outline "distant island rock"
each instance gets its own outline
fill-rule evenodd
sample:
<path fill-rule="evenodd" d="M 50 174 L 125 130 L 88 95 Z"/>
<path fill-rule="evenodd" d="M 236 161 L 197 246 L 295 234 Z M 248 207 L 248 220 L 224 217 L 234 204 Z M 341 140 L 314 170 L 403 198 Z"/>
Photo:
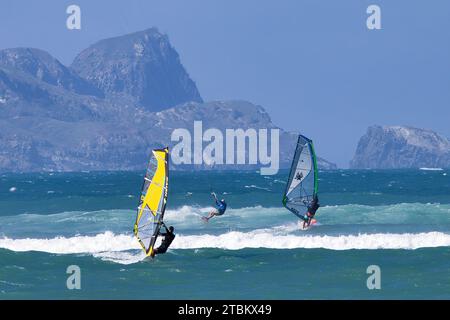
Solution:
<path fill-rule="evenodd" d="M 430 130 L 421 129 L 405 126 L 373 126 L 368 128 L 367 132 L 359 141 L 355 155 L 351 162 L 350 167 L 356 169 L 366 169 L 364 168 L 379 169 L 416 168 L 426 167 L 433 168 L 445 168 L 450 167 L 450 139 Z"/>
<path fill-rule="evenodd" d="M 175 144 L 170 141 L 172 130 L 178 128 L 192 128 L 194 121 L 201 119 L 205 127 L 222 129 L 231 128 L 276 128 L 264 108 L 245 101 L 221 101 L 203 102 L 199 92 L 182 65 L 176 52 L 171 46 L 167 37 L 153 28 L 141 32 L 101 41 L 80 53 L 71 66 L 66 67 L 48 53 L 39 49 L 23 48 L 0 50 L 0 172 L 109 170 L 142 170 L 147 163 L 150 149 L 167 145 L 171 147 Z M 280 129 L 280 157 L 281 167 L 286 168 L 290 166 L 297 137 L 297 133 L 290 133 Z M 317 160 L 321 169 L 333 169 L 337 166 L 321 158 Z M 228 166 L 223 169 L 249 169 L 249 166 Z M 190 169 L 209 169 L 204 166 L 196 167 Z"/>

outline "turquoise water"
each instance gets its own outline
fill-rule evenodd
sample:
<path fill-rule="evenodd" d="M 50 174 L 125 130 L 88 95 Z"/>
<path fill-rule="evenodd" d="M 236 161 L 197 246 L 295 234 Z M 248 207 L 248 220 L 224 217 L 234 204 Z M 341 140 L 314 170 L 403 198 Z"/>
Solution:
<path fill-rule="evenodd" d="M 169 199 L 165 221 L 176 228 L 177 236 L 169 252 L 150 261 L 145 258 L 131 232 L 143 173 L 66 173 L 4 174 L 0 176 L 0 299 L 29 298 L 60 299 L 72 298 L 95 299 L 185 299 L 398 299 L 403 298 L 426 299 L 450 299 L 450 171 L 401 170 L 397 171 L 365 171 L 340 170 L 320 173 L 319 187 L 321 204 L 317 217 L 319 225 L 307 231 L 299 231 L 296 217 L 280 206 L 287 172 L 265 177 L 255 172 L 171 172 Z M 199 218 L 207 213 L 212 203 L 209 193 L 211 189 L 224 196 L 230 206 L 226 214 L 205 224 Z M 378 265 L 381 270 L 381 290 L 368 290 L 366 269 L 369 265 Z M 75 264 L 81 269 L 81 290 L 68 290 L 66 268 Z"/>

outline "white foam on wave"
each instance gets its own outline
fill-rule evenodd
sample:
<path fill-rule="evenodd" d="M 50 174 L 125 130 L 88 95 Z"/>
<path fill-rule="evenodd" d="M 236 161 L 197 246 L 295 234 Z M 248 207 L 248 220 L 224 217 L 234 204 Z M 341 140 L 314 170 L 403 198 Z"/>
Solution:
<path fill-rule="evenodd" d="M 235 250 L 250 248 L 288 249 L 305 248 L 312 249 L 319 248 L 337 250 L 366 249 L 413 249 L 435 247 L 450 246 L 450 235 L 440 232 L 393 234 L 385 234 L 381 233 L 373 234 L 346 235 L 336 236 L 308 236 L 286 235 L 275 235 L 262 232 L 261 233 L 255 232 L 246 233 L 236 232 L 230 232 L 217 236 L 210 235 L 194 236 L 188 236 L 182 237 L 182 242 L 180 241 L 174 244 L 174 248 L 181 249 L 208 248 L 217 248 Z"/>
<path fill-rule="evenodd" d="M 165 211 L 165 219 L 167 220 L 181 222 L 185 221 L 189 221 L 193 218 L 198 218 L 202 216 L 207 212 L 211 211 L 211 207 L 198 207 L 185 205 L 179 208 L 173 209 L 169 209 Z"/>
<path fill-rule="evenodd" d="M 141 250 L 137 251 L 139 252 L 120 251 L 110 252 L 106 252 L 94 253 L 93 256 L 97 258 L 99 258 L 104 261 L 108 261 L 126 265 L 131 264 L 137 263 L 145 259 L 146 257 L 145 253 Z"/>
<path fill-rule="evenodd" d="M 424 167 L 420 168 L 420 170 L 425 171 L 442 171 L 445 169 L 441 168 L 433 168 Z"/>
<path fill-rule="evenodd" d="M 103 233 L 92 236 L 82 236 L 80 235 L 72 237 L 58 237 L 47 239 L 40 239 L 30 238 L 16 239 L 6 238 L 0 239 L 0 248 L 6 249 L 19 252 L 38 251 L 59 254 L 93 253 L 107 252 L 124 251 L 134 249 L 140 249 L 140 246 L 136 240 L 130 235 L 121 234 L 117 235 L 108 231 Z"/>
<path fill-rule="evenodd" d="M 257 186 L 255 185 L 246 185 L 243 187 L 250 189 L 256 189 L 260 190 L 271 191 L 269 188 Z"/>
<path fill-rule="evenodd" d="M 213 248 L 235 250 L 250 248 L 288 249 L 305 248 L 310 249 L 321 248 L 335 250 L 368 249 L 412 249 L 450 246 L 450 234 L 439 232 L 409 233 L 398 234 L 382 233 L 332 236 L 322 235 L 310 235 L 287 233 L 293 230 L 293 225 L 271 229 L 261 229 L 248 232 L 240 232 L 234 231 L 216 235 L 177 235 L 170 249 L 190 249 Z M 145 255 L 141 251 L 139 245 L 132 235 L 120 234 L 116 235 L 110 231 L 93 236 L 57 237 L 49 239 L 16 239 L 6 238 L 0 239 L 0 248 L 18 252 L 37 251 L 58 254 L 90 254 L 101 259 L 124 264 L 135 263 L 144 259 Z"/>
<path fill-rule="evenodd" d="M 177 224 L 182 224 L 195 226 L 199 224 L 199 219 L 209 213 L 214 206 L 206 207 L 182 206 L 181 208 L 165 210 L 165 220 Z M 259 218 L 263 217 L 272 218 L 275 216 L 286 216 L 286 212 L 283 208 L 255 206 L 253 207 L 247 207 L 232 209 L 234 208 L 228 208 L 226 214 L 223 218 L 244 219 L 256 216 Z M 248 220 L 250 224 L 252 220 Z"/>

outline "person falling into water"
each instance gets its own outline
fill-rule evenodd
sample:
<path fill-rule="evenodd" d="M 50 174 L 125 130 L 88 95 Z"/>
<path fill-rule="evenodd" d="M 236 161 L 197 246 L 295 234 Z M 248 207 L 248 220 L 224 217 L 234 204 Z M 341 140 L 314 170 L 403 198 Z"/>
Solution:
<path fill-rule="evenodd" d="M 211 194 L 213 197 L 215 201 L 215 206 L 217 207 L 210 211 L 209 215 L 206 217 L 202 217 L 203 220 L 207 222 L 213 217 L 216 216 L 220 216 L 224 214 L 226 210 L 227 206 L 227 205 L 224 199 L 218 200 L 216 195 L 213 191 Z"/>
<path fill-rule="evenodd" d="M 319 202 L 318 197 L 319 196 L 315 195 L 312 201 L 308 207 L 308 210 L 306 214 L 302 217 L 303 223 L 303 228 L 309 227 L 313 219 L 316 212 L 320 206 Z"/>
<path fill-rule="evenodd" d="M 166 231 L 166 233 L 161 233 L 163 232 L 159 231 L 158 235 L 164 237 L 160 246 L 154 250 L 151 256 L 153 257 L 157 254 L 162 254 L 166 253 L 166 252 L 173 241 L 175 237 L 174 231 L 174 227 L 172 226 L 171 225 L 168 229 L 164 223 L 162 224 Z"/>

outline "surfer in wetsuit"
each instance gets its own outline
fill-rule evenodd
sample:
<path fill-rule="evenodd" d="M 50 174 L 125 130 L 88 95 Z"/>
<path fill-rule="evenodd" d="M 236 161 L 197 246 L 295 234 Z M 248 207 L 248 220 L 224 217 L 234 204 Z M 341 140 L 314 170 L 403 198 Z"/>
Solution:
<path fill-rule="evenodd" d="M 172 226 L 171 225 L 168 229 L 164 223 L 163 224 L 164 229 L 165 227 L 166 233 L 161 233 L 161 230 L 158 235 L 163 237 L 163 239 L 161 245 L 153 251 L 152 257 L 153 257 L 157 254 L 161 254 L 165 253 L 173 241 L 175 237 L 174 231 L 174 227 Z"/>
<path fill-rule="evenodd" d="M 313 218 L 316 213 L 316 212 L 320 206 L 319 202 L 318 197 L 319 196 L 315 195 L 312 201 L 308 207 L 308 210 L 304 217 L 302 219 L 304 220 L 303 224 L 303 228 L 309 227 Z"/>
<path fill-rule="evenodd" d="M 215 208 L 211 211 L 207 217 L 205 217 L 201 218 L 207 222 L 213 217 L 216 216 L 220 216 L 224 214 L 226 210 L 227 206 L 227 205 L 224 199 L 218 200 L 216 195 L 214 192 L 210 194 L 214 197 L 215 203 L 216 208 Z"/>

